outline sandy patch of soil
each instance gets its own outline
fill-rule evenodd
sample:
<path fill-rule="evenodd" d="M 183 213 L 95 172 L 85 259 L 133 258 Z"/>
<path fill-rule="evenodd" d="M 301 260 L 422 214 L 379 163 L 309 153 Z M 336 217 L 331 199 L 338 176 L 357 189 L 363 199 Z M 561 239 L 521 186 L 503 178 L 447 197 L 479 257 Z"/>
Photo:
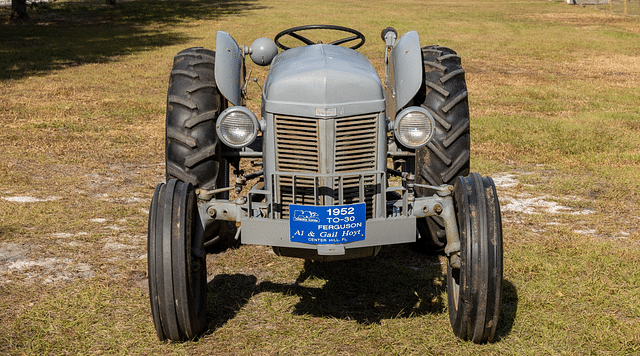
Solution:
<path fill-rule="evenodd" d="M 59 232 L 51 234 L 35 243 L 0 242 L 0 285 L 15 282 L 52 284 L 80 279 L 93 278 L 100 271 L 108 270 L 112 276 L 123 272 L 114 266 L 130 261 L 143 262 L 146 258 L 146 235 L 131 231 L 127 225 L 127 219 L 115 219 L 107 217 L 97 217 L 87 220 L 87 232 Z M 503 225 L 520 224 L 527 216 L 544 215 L 547 219 L 533 233 L 543 233 L 545 228 L 563 224 L 563 217 L 572 216 L 578 220 L 570 226 L 574 232 L 587 236 L 598 236 L 598 231 L 588 224 L 588 220 L 578 218 L 591 216 L 596 211 L 586 208 L 575 208 L 571 203 L 584 199 L 576 196 L 557 197 L 546 195 L 537 195 L 520 182 L 520 178 L 525 172 L 496 174 L 492 177 L 496 185 L 501 204 Z M 98 195 L 98 199 L 120 204 L 147 204 L 149 197 L 144 197 L 137 193 L 131 193 L 128 197 L 111 192 Z M 14 196 L 5 193 L 1 199 L 15 203 L 26 204 L 37 204 L 43 201 L 52 201 L 53 198 L 37 198 L 38 194 Z M 141 272 L 131 282 L 146 290 L 145 276 Z M 627 231 L 621 231 L 613 237 L 625 240 L 631 233 Z M 138 211 L 146 216 L 149 212 L 142 208 Z M 92 177 L 98 181 L 105 178 Z"/>

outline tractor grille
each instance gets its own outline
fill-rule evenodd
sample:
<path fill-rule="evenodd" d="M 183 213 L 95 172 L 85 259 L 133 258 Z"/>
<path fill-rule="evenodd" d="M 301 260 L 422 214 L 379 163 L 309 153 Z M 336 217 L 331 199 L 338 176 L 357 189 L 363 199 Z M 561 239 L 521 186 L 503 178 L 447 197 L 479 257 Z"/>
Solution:
<path fill-rule="evenodd" d="M 276 166 L 277 173 L 274 178 L 275 212 L 282 218 L 288 218 L 288 204 L 327 205 L 338 205 L 365 202 L 367 206 L 367 218 L 374 216 L 375 195 L 381 190 L 377 188 L 381 181 L 376 171 L 377 153 L 378 114 L 369 115 L 326 120 L 281 116 L 275 116 Z"/>
<path fill-rule="evenodd" d="M 361 170 L 371 170 L 375 169 L 377 141 L 377 115 L 372 116 L 350 117 L 336 120 L 335 139 L 335 172 L 345 172 Z"/>
<path fill-rule="evenodd" d="M 316 119 L 298 118 L 279 116 L 276 119 L 276 162 L 278 171 L 288 171 L 319 172 L 320 167 L 319 160 L 319 121 Z"/>

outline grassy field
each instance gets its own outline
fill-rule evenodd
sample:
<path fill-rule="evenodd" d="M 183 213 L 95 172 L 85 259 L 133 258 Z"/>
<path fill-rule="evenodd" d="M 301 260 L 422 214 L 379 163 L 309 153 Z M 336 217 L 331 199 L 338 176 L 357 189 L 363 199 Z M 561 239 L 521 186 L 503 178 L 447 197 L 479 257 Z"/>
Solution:
<path fill-rule="evenodd" d="M 115 8 L 96 2 L 59 0 L 43 8 L 30 9 L 31 22 L 10 25 L 8 8 L 0 8 L 0 326 L 0 354 L 141 354 L 296 355 L 551 354 L 640 354 L 640 52 L 640 20 L 554 1 L 419 1 L 415 0 L 285 1 L 264 0 L 122 1 Z M 208 256 L 210 324 L 207 333 L 198 340 L 180 344 L 160 343 L 156 338 L 149 307 L 146 277 L 146 242 L 148 206 L 156 184 L 164 179 L 164 115 L 168 76 L 175 53 L 190 46 L 215 47 L 215 31 L 225 30 L 244 46 L 261 36 L 272 37 L 284 28 L 313 23 L 329 23 L 357 28 L 368 37 L 362 51 L 382 73 L 384 49 L 378 33 L 388 25 L 402 32 L 418 30 L 422 45 L 439 44 L 453 48 L 462 56 L 470 95 L 472 142 L 472 170 L 495 177 L 503 213 L 505 260 L 503 306 L 496 342 L 482 346 L 458 340 L 450 330 L 446 303 L 446 266 L 442 258 L 420 254 L 407 245 L 385 248 L 376 258 L 328 264 L 277 257 L 266 247 L 236 246 Z M 260 106 L 258 85 L 249 84 L 249 107 L 257 113 Z M 249 63 L 253 75 L 263 82 L 267 70 Z"/>

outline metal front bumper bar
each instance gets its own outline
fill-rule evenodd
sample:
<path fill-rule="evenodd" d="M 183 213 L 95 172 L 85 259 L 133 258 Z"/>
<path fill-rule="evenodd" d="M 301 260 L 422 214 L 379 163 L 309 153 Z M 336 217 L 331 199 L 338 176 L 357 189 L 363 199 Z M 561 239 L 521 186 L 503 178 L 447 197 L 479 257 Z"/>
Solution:
<path fill-rule="evenodd" d="M 384 207 L 382 214 L 378 213 L 377 217 L 366 219 L 365 239 L 345 244 L 331 245 L 320 245 L 292 242 L 289 229 L 290 223 L 289 219 L 276 219 L 271 202 L 273 202 L 275 193 L 267 189 L 251 189 L 247 198 L 241 197 L 234 201 L 222 200 L 198 200 L 198 207 L 203 226 L 213 220 L 235 221 L 241 223 L 242 243 L 288 248 L 309 249 L 316 249 L 319 255 L 335 255 L 344 254 L 345 249 L 368 247 L 415 242 L 417 238 L 416 227 L 416 219 L 431 216 L 438 216 L 444 220 L 447 242 L 444 252 L 449 256 L 455 256 L 460 250 L 460 242 L 456 217 L 452 195 L 452 185 L 434 186 L 421 186 L 436 191 L 434 195 L 427 197 L 414 197 L 412 188 L 419 185 L 412 184 L 410 190 L 403 186 L 386 188 L 386 193 L 394 193 L 400 199 L 387 199 L 387 194 L 378 194 L 379 206 Z M 384 182 L 384 172 L 378 171 L 360 172 L 362 176 L 378 175 L 377 182 Z M 334 174 L 338 181 L 342 181 L 346 175 L 353 176 L 354 172 L 346 174 Z M 298 176 L 312 177 L 315 181 L 319 174 L 298 174 Z M 255 202 L 255 197 L 260 197 L 263 202 Z M 456 265 L 456 257 L 451 262 Z"/>

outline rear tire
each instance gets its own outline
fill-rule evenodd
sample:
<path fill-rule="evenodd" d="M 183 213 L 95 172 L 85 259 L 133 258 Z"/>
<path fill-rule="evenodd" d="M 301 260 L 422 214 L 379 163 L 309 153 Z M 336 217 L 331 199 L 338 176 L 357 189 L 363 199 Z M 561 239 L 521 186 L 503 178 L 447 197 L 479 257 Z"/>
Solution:
<path fill-rule="evenodd" d="M 490 177 L 482 178 L 478 173 L 473 173 L 467 177 L 458 177 L 455 182 L 453 195 L 459 230 L 461 250 L 459 254 L 460 260 L 460 268 L 452 268 L 450 263 L 447 264 L 447 285 L 449 316 L 454 334 L 464 340 L 471 340 L 476 343 L 484 343 L 494 339 L 500 313 L 503 275 L 503 256 L 501 215 L 495 185 Z"/>
<path fill-rule="evenodd" d="M 451 49 L 438 46 L 428 46 L 422 48 L 424 71 L 423 85 L 413 100 L 413 105 L 425 108 L 432 114 L 436 122 L 436 131 L 434 137 L 428 145 L 416 151 L 416 183 L 432 185 L 452 184 L 456 177 L 469 175 L 470 166 L 470 154 L 469 113 L 466 83 L 460 57 Z M 446 237 L 443 220 L 438 217 L 419 218 L 417 226 L 420 234 L 419 244 L 426 249 L 443 249 L 446 243 Z M 416 188 L 417 196 L 429 196 L 435 192 L 422 188 Z"/>
<path fill-rule="evenodd" d="M 214 189 L 228 186 L 228 163 L 221 157 L 220 146 L 215 127 L 218 115 L 226 108 L 227 103 L 217 88 L 214 72 L 215 60 L 215 52 L 201 47 L 184 49 L 176 55 L 170 76 L 167 100 L 165 157 L 166 161 L 166 177 L 167 181 L 173 178 L 189 183 L 196 188 Z M 218 220 L 208 225 L 205 234 L 207 250 L 212 251 L 224 240 L 225 224 Z M 219 197 L 228 198 L 223 192 Z"/>
<path fill-rule="evenodd" d="M 215 58 L 215 52 L 207 49 L 198 47 L 183 50 L 176 55 L 170 76 L 167 100 L 166 127 L 166 172 L 167 180 L 174 178 L 190 183 L 197 188 L 213 189 L 218 188 L 223 184 L 221 175 L 218 174 L 222 160 L 215 126 L 218 115 L 226 107 L 226 102 L 217 87 L 214 74 Z"/>
<path fill-rule="evenodd" d="M 192 185 L 171 178 L 166 184 L 162 183 L 157 186 L 152 201 L 149 214 L 148 239 L 148 269 L 150 302 L 153 320 L 159 340 L 183 341 L 194 339 L 206 329 L 206 297 L 207 291 L 206 254 L 203 248 L 202 232 L 198 230 L 198 216 L 195 196 Z"/>

